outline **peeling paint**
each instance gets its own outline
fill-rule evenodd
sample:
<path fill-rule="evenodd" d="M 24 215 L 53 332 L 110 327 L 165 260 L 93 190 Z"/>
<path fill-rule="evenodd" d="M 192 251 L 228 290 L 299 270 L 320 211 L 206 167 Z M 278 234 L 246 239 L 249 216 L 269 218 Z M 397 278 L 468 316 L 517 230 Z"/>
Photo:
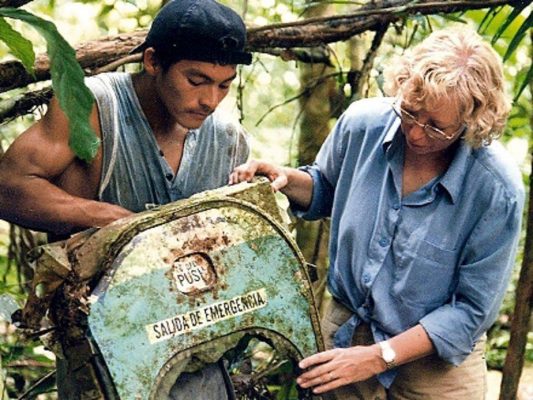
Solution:
<path fill-rule="evenodd" d="M 283 226 L 273 193 L 267 181 L 238 185 L 208 192 L 121 220 L 88 236 L 83 243 L 67 249 L 69 271 L 59 291 L 56 290 L 52 316 L 58 327 L 57 339 L 66 348 L 85 341 L 92 343 L 103 359 L 120 399 L 156 399 L 182 371 L 194 371 L 206 363 L 215 361 L 250 335 L 265 340 L 283 354 L 296 361 L 323 349 L 316 309 L 304 261 L 294 242 Z M 245 302 L 260 293 L 253 308 Z"/>

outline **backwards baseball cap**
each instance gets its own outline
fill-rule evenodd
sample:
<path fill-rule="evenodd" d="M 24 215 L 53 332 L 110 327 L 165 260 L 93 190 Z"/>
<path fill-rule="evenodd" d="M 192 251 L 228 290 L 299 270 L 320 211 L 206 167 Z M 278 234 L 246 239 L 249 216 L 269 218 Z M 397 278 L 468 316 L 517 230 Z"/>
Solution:
<path fill-rule="evenodd" d="M 251 53 L 244 51 L 246 40 L 246 28 L 240 16 L 233 10 L 213 0 L 172 0 L 161 9 L 155 18 L 144 42 L 130 52 L 133 53 L 144 51 L 147 47 L 152 47 L 163 56 L 178 60 L 183 59 L 210 62 L 221 64 L 250 64 L 252 59 Z"/>

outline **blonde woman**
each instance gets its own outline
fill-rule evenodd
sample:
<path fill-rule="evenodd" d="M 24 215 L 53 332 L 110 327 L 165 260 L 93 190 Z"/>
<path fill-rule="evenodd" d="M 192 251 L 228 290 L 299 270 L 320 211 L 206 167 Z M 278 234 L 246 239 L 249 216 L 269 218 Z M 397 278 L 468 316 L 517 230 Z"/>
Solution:
<path fill-rule="evenodd" d="M 484 336 L 497 315 L 514 262 L 524 200 L 524 191 L 519 171 L 496 138 L 502 132 L 510 107 L 504 89 L 501 60 L 489 45 L 473 30 L 455 28 L 435 32 L 392 65 L 386 76 L 391 98 L 366 99 L 353 103 L 341 117 L 320 151 L 313 165 L 297 169 L 282 168 L 260 161 L 252 161 L 237 168 L 230 177 L 230 183 L 251 179 L 254 174 L 268 175 L 274 187 L 288 196 L 297 215 L 307 219 L 331 217 L 330 258 L 328 286 L 333 298 L 324 315 L 322 326 L 328 350 L 305 359 L 299 365 L 305 371 L 297 380 L 298 384 L 319 394 L 328 392 L 337 399 L 483 399 L 485 394 Z"/>

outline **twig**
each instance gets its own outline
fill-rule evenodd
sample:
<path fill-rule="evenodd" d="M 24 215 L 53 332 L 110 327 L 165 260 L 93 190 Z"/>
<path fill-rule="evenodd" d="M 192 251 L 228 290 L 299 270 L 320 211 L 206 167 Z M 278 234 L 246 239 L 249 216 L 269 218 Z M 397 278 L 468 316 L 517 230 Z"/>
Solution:
<path fill-rule="evenodd" d="M 29 399 L 32 397 L 29 397 L 32 393 L 35 388 L 44 382 L 55 376 L 56 372 L 55 370 L 48 373 L 35 382 L 27 391 L 20 396 L 17 400 L 22 400 Z"/>
<path fill-rule="evenodd" d="M 265 26 L 247 29 L 249 34 L 253 34 L 270 30 L 287 28 L 291 28 L 322 23 L 327 24 L 340 24 L 344 21 L 356 18 L 376 15 L 385 15 L 405 13 L 412 13 L 421 12 L 425 10 L 436 11 L 439 7 L 450 8 L 459 7 L 476 9 L 480 7 L 480 1 L 472 0 L 458 1 L 444 2 L 440 1 L 434 2 L 413 2 L 397 6 L 387 7 L 375 9 L 368 9 L 357 11 L 347 14 L 331 16 L 307 18 L 305 20 L 274 24 L 270 24 Z M 481 2 L 484 9 L 503 4 L 501 0 L 489 0 Z"/>
<path fill-rule="evenodd" d="M 142 54 L 132 54 L 119 59 L 112 62 L 104 66 L 94 70 L 91 74 L 99 74 L 99 73 L 115 71 L 119 67 L 126 64 L 138 62 L 142 61 Z"/>
<path fill-rule="evenodd" d="M 362 88 L 361 79 L 367 76 L 371 69 L 376 56 L 378 50 L 384 38 L 390 24 L 385 24 L 376 31 L 369 50 L 368 51 L 363 62 L 361 69 L 358 74 L 355 75 L 355 79 L 350 84 L 352 88 L 352 95 L 359 97 L 361 96 Z"/>
<path fill-rule="evenodd" d="M 32 112 L 44 104 L 45 104 L 52 98 L 53 94 L 51 87 L 47 87 L 36 91 L 26 93 L 22 95 L 6 100 L 0 101 L 0 124 L 10 122 L 18 117 Z"/>
<path fill-rule="evenodd" d="M 314 88 L 318 86 L 330 78 L 342 75 L 342 71 L 322 76 L 314 81 L 312 84 L 305 87 L 303 91 L 292 97 L 287 99 L 281 103 L 275 105 L 270 107 L 261 117 L 255 125 L 257 127 L 272 111 L 289 103 L 298 99 L 303 96 L 307 94 Z"/>
<path fill-rule="evenodd" d="M 29 359 L 30 360 L 18 360 L 10 362 L 5 365 L 6 368 L 53 368 L 54 366 L 53 362 L 47 363 Z"/>

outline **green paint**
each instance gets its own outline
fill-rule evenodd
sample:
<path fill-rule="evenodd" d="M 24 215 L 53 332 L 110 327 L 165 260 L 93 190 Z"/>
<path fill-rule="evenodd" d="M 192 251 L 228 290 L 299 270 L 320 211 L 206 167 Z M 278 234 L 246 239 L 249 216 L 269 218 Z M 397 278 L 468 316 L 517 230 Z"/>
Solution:
<path fill-rule="evenodd" d="M 99 348 L 121 400 L 157 399 L 182 371 L 195 371 L 205 363 L 214 362 L 251 335 L 270 342 L 279 352 L 294 360 L 299 360 L 323 349 L 316 310 L 303 258 L 289 234 L 281 224 L 274 197 L 267 181 L 249 185 L 239 185 L 209 192 L 128 218 L 94 233 L 67 255 L 75 278 L 71 288 L 81 288 L 86 283 L 96 282 L 91 293 L 89 317 L 77 310 L 76 294 L 72 293 L 72 304 L 67 306 L 80 321 L 87 320 L 91 340 Z M 67 341 L 71 331 L 80 332 L 65 325 L 63 333 Z"/>

